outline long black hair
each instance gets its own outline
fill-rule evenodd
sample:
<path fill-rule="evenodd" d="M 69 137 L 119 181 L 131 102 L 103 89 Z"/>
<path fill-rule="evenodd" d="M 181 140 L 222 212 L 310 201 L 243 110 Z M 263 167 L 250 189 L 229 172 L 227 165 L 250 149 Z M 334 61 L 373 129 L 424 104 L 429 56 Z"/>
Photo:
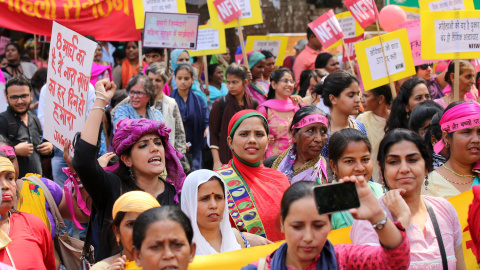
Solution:
<path fill-rule="evenodd" d="M 436 113 L 440 113 L 444 110 L 442 106 L 436 102 L 431 100 L 426 100 L 415 107 L 410 116 L 409 121 L 409 129 L 419 134 L 419 130 L 424 126 L 427 121 L 430 122 L 432 118 Z"/>
<path fill-rule="evenodd" d="M 294 76 L 292 72 L 289 69 L 285 68 L 279 68 L 278 70 L 274 71 L 271 75 L 270 80 L 271 78 L 271 83 L 269 89 L 268 95 L 267 96 L 267 100 L 269 100 L 275 98 L 275 90 L 272 86 L 273 82 L 278 83 L 283 76 L 287 73 L 291 75 L 294 81 Z"/>
<path fill-rule="evenodd" d="M 337 70 L 328 75 L 325 79 L 319 90 L 322 92 L 323 101 L 325 106 L 332 108 L 332 104 L 330 100 L 330 95 L 333 95 L 335 97 L 339 97 L 343 91 L 347 88 L 354 82 L 359 83 L 359 82 L 356 76 L 343 70 Z"/>

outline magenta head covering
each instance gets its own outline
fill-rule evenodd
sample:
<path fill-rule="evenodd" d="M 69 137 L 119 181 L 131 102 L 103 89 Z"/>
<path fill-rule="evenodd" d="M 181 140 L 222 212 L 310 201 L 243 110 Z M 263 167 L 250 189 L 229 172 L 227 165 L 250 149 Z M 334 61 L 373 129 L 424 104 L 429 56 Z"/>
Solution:
<path fill-rule="evenodd" d="M 457 105 L 444 112 L 441 118 L 439 123 L 442 131 L 446 131 L 447 133 L 451 133 L 462 129 L 480 126 L 480 105 L 474 102 L 465 102 Z M 434 151 L 438 154 L 445 147 L 443 140 L 439 140 L 434 147 Z"/>
<path fill-rule="evenodd" d="M 163 122 L 146 119 L 130 119 L 126 118 L 119 121 L 115 127 L 115 134 L 113 138 L 112 144 L 115 153 L 119 156 L 132 147 L 135 143 L 139 141 L 142 136 L 149 134 L 158 134 L 162 140 L 164 147 L 166 168 L 167 172 L 167 183 L 172 184 L 175 188 L 176 192 L 175 201 L 178 202 L 178 195 L 181 191 L 182 186 L 186 176 L 179 160 L 183 155 L 176 150 L 169 142 L 169 132 L 171 131 Z"/>

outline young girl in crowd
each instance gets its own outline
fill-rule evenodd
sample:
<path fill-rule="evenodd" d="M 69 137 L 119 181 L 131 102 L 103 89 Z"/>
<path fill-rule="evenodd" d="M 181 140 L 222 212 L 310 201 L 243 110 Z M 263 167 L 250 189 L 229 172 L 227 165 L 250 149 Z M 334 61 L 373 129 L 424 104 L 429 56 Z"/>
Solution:
<path fill-rule="evenodd" d="M 225 83 L 223 83 L 225 76 L 224 78 L 224 73 L 222 68 L 220 64 L 212 64 L 208 66 L 208 70 L 209 82 L 208 89 L 210 94 L 208 103 L 209 109 L 211 109 L 213 104 L 215 101 L 228 93 L 228 91 L 227 87 Z"/>
<path fill-rule="evenodd" d="M 391 111 L 385 127 L 385 134 L 397 128 L 408 128 L 408 122 L 409 116 L 415 107 L 417 105 L 422 102 L 426 100 L 431 100 L 428 88 L 425 80 L 421 78 L 417 77 L 413 77 L 402 84 L 400 91 L 390 107 Z"/>
<path fill-rule="evenodd" d="M 96 212 L 96 220 L 98 227 L 93 232 L 93 238 L 98 240 L 96 259 L 101 260 L 113 255 L 113 251 L 115 244 L 115 237 L 109 227 L 114 203 L 123 193 L 134 190 L 143 190 L 154 196 L 161 205 L 173 205 L 179 203 L 179 194 L 185 178 L 185 174 L 179 160 L 180 155 L 169 142 L 169 130 L 164 123 L 145 119 L 123 119 L 116 126 L 116 131 L 112 143 L 114 151 L 120 159 L 118 168 L 114 173 L 106 172 L 96 161 L 98 134 L 104 108 L 113 96 L 116 89 L 115 84 L 105 79 L 96 83 L 97 96 L 80 136 L 75 139 L 75 153 L 72 163 L 82 183 L 92 199 Z M 158 176 L 167 169 L 168 174 L 165 180 Z"/>
<path fill-rule="evenodd" d="M 256 109 L 265 116 L 269 123 L 270 130 L 269 141 L 269 146 L 266 153 L 266 158 L 271 156 L 280 154 L 288 148 L 291 137 L 289 130 L 293 116 L 300 108 L 299 106 L 294 103 L 290 97 L 294 91 L 295 83 L 292 72 L 285 68 L 281 68 L 274 72 L 271 77 L 272 80 L 268 94 L 267 100 Z"/>
<path fill-rule="evenodd" d="M 373 164 L 370 143 L 366 135 L 357 130 L 351 128 L 347 128 L 339 131 L 332 135 L 330 139 L 329 149 L 330 167 L 333 173 L 334 179 L 331 180 L 338 180 L 351 175 L 364 177 L 364 179 L 369 180 L 371 179 L 373 170 Z M 353 224 L 354 220 L 353 216 L 347 211 L 334 213 L 331 218 L 332 229 L 337 229 L 350 226 Z M 379 198 L 385 194 L 382 185 L 372 181 L 367 182 L 376 198 Z"/>
<path fill-rule="evenodd" d="M 460 69 L 459 74 L 459 100 L 472 101 L 478 102 L 478 94 L 475 88 L 475 82 L 476 74 L 474 66 L 468 61 L 464 60 L 458 60 Z M 444 89 L 445 96 L 434 100 L 445 108 L 454 101 L 454 95 L 452 91 L 451 92 L 455 78 L 455 61 L 451 61 L 448 67 L 447 71 L 445 75 L 445 79 L 448 84 Z"/>
<path fill-rule="evenodd" d="M 269 89 L 268 84 L 262 81 L 262 77 L 264 72 L 266 60 L 265 61 L 265 56 L 261 53 L 257 51 L 252 51 L 247 53 L 248 59 L 248 65 L 252 76 L 252 80 L 247 87 L 246 91 L 261 104 L 267 100 L 267 96 Z"/>
<path fill-rule="evenodd" d="M 356 118 L 364 124 L 367 131 L 367 136 L 372 148 L 371 155 L 371 160 L 376 160 L 379 145 L 385 134 L 384 129 L 386 124 L 386 120 L 389 118 L 390 112 L 390 106 L 392 99 L 392 93 L 389 85 L 385 85 L 363 92 L 361 101 L 365 111 Z M 373 167 L 372 180 L 377 183 L 380 182 L 379 165 L 375 162 L 373 162 Z"/>
<path fill-rule="evenodd" d="M 229 93 L 215 102 L 213 103 L 209 118 L 210 142 L 210 148 L 212 153 L 214 164 L 213 169 L 218 169 L 224 164 L 228 163 L 232 158 L 232 153 L 227 143 L 228 131 L 228 126 L 231 119 L 237 112 L 247 109 L 256 109 L 259 103 L 246 92 L 246 88 L 248 84 L 246 67 L 233 63 L 226 69 L 227 86 Z"/>
<path fill-rule="evenodd" d="M 426 181 L 421 194 L 442 197 L 446 199 L 453 197 L 469 190 L 474 186 L 480 184 L 478 175 L 475 171 L 480 157 L 480 105 L 474 102 L 457 101 L 450 104 L 443 114 L 439 123 L 443 132 L 442 139 L 434 146 L 434 150 L 438 155 L 445 147 L 449 154 L 449 158 L 445 163 L 429 174 L 428 181 Z"/>
<path fill-rule="evenodd" d="M 132 239 L 133 231 L 133 225 L 138 216 L 146 210 L 156 207 L 160 207 L 160 205 L 156 199 L 151 195 L 143 191 L 130 191 L 119 197 L 115 202 L 113 206 L 112 215 L 113 219 L 111 228 L 115 235 L 117 244 L 117 250 L 119 250 L 117 254 L 98 262 L 89 269 L 93 270 L 122 269 L 131 267 L 135 265 L 133 254 L 133 243 Z"/>
<path fill-rule="evenodd" d="M 193 69 L 190 65 L 182 64 L 175 69 L 175 79 L 177 87 L 171 94 L 171 97 L 174 98 L 178 105 L 182 117 L 188 148 L 186 153 L 192 155 L 192 170 L 197 170 L 202 168 L 202 150 L 206 144 L 205 138 L 207 133 L 209 118 L 208 109 L 206 103 L 202 101 L 201 97 L 194 93 L 191 89 L 193 81 Z"/>
<path fill-rule="evenodd" d="M 172 84 L 172 91 L 178 88 L 176 84 L 175 76 L 174 72 L 179 65 L 183 64 L 187 65 L 192 66 L 189 55 L 187 50 L 175 49 L 170 53 L 171 59 L 171 72 L 173 73 L 173 77 L 171 81 L 168 82 Z M 192 80 L 192 84 L 191 88 L 194 93 L 200 96 L 206 105 L 208 102 L 207 95 L 201 90 L 200 84 L 198 80 L 198 75 L 194 69 L 194 71 Z M 193 71 L 193 66 L 192 69 Z"/>
<path fill-rule="evenodd" d="M 384 221 L 384 227 L 380 230 L 375 230 L 377 238 L 376 242 L 377 246 L 342 244 L 333 246 L 327 238 L 328 234 L 332 230 L 331 226 L 330 215 L 322 215 L 318 213 L 312 189 L 317 183 L 301 181 L 294 184 L 288 188 L 281 200 L 280 220 L 282 230 L 285 234 L 286 242 L 270 255 L 242 268 L 243 270 L 284 269 L 407 269 L 410 261 L 410 245 L 404 229 L 399 223 L 394 224 L 392 220 L 386 216 L 364 178 L 352 176 L 342 180 L 355 182 L 360 202 L 360 208 L 348 210 L 353 216 L 369 224 L 376 224 L 380 221 Z"/>
<path fill-rule="evenodd" d="M 186 178 L 182 190 L 183 198 L 181 204 L 181 210 L 189 217 L 194 232 L 194 236 L 193 240 L 196 244 L 196 255 L 205 255 L 214 254 L 237 250 L 251 246 L 245 237 L 236 229 L 232 228 L 229 220 L 229 216 L 227 198 L 227 188 L 222 178 L 218 173 L 208 170 L 198 170 L 193 172 Z"/>
<path fill-rule="evenodd" d="M 379 200 L 382 209 L 386 212 L 389 219 L 401 222 L 402 226 L 407 229 L 407 235 L 411 245 L 411 256 L 410 269 L 466 269 L 463 255 L 462 238 L 462 232 L 457 213 L 450 202 L 442 198 L 426 196 L 421 196 L 421 191 L 424 181 L 428 181 L 427 175 L 432 169 L 431 157 L 421 137 L 415 132 L 404 129 L 395 129 L 386 135 L 380 145 L 378 157 L 385 186 L 389 190 L 386 195 Z M 363 221 L 355 221 L 349 235 L 353 244 L 363 244 L 378 245 L 378 231 L 371 227 L 371 223 Z M 444 245 L 439 248 L 438 240 L 441 236 Z M 441 248 L 446 252 L 445 262 L 441 255 Z M 435 225 L 439 229 L 440 235 L 436 233 Z"/>
<path fill-rule="evenodd" d="M 193 241 L 193 230 L 189 218 L 183 213 L 179 207 L 169 206 L 163 206 L 150 209 L 141 214 L 135 222 L 133 229 L 133 235 L 134 255 L 137 266 L 145 270 L 172 269 L 183 270 L 187 270 L 189 263 L 193 261 L 196 250 L 196 245 Z"/>

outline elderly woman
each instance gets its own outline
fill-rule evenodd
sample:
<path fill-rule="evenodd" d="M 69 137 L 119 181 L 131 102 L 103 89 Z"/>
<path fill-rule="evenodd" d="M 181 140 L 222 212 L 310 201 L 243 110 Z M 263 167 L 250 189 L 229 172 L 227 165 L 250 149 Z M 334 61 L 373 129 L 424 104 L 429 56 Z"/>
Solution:
<path fill-rule="evenodd" d="M 452 204 L 443 198 L 426 196 L 421 196 L 421 190 L 427 175 L 432 169 L 431 156 L 422 138 L 415 132 L 404 129 L 396 129 L 387 134 L 380 144 L 378 159 L 386 188 L 389 190 L 386 195 L 379 200 L 380 206 L 385 212 L 389 219 L 400 222 L 407 231 L 407 236 L 411 244 L 411 256 L 410 269 L 466 269 L 463 255 L 462 238 L 462 232 L 457 213 Z M 373 228 L 371 223 L 363 221 L 355 221 L 351 230 L 350 237 L 353 244 L 363 244 L 378 245 L 378 231 Z"/>
<path fill-rule="evenodd" d="M 96 83 L 96 99 L 79 138 L 76 138 L 75 153 L 73 160 L 73 165 L 85 188 L 91 197 L 96 209 L 96 216 L 99 229 L 93 237 L 99 239 L 96 259 L 101 260 L 112 255 L 114 244 L 114 234 L 108 229 L 112 214 L 113 204 L 123 193 L 134 190 L 143 190 L 154 196 L 161 205 L 171 205 L 178 204 L 179 200 L 178 196 L 185 178 L 185 174 L 179 162 L 180 155 L 169 143 L 169 130 L 163 122 L 154 121 L 146 119 L 122 119 L 116 126 L 116 131 L 112 144 L 115 153 L 120 159 L 118 169 L 112 173 L 104 171 L 95 159 L 97 149 L 98 133 L 104 109 L 116 90 L 115 84 L 104 79 Z M 166 169 L 168 174 L 165 180 L 159 177 Z"/>
<path fill-rule="evenodd" d="M 288 177 L 291 184 L 302 180 L 309 181 L 314 181 L 321 184 L 327 183 L 326 161 L 320 154 L 327 139 L 328 125 L 328 119 L 319 109 L 313 106 L 306 106 L 297 111 L 293 117 L 292 122 L 289 128 L 292 137 L 293 143 L 290 147 L 281 154 L 273 157 L 277 158 L 273 162 L 272 168 L 284 173 Z"/>
<path fill-rule="evenodd" d="M 112 215 L 113 219 L 112 224 L 112 229 L 115 235 L 119 251 L 117 254 L 98 262 L 89 269 L 94 270 L 99 270 L 122 269 L 131 265 L 135 265 L 133 254 L 133 242 L 132 238 L 133 232 L 133 224 L 140 214 L 149 209 L 160 206 L 157 200 L 151 195 L 143 191 L 131 191 L 124 194 L 117 199 L 113 207 Z"/>
<path fill-rule="evenodd" d="M 32 214 L 18 212 L 14 209 L 14 205 L 17 200 L 15 169 L 11 161 L 1 151 L 0 156 L 0 187 L 2 191 L 2 199 L 0 205 L 0 262 L 12 266 L 16 269 L 55 269 L 55 264 L 53 244 L 49 231 L 41 219 Z"/>
<path fill-rule="evenodd" d="M 5 58 L 7 61 L 7 66 L 2 69 L 5 79 L 6 80 L 18 75 L 24 75 L 30 80 L 37 69 L 37 65 L 27 62 L 20 62 L 20 48 L 18 44 L 14 43 L 8 43 L 5 47 Z"/>
<path fill-rule="evenodd" d="M 135 75 L 129 82 L 126 88 L 130 98 L 130 102 L 122 105 L 117 108 L 113 118 L 113 125 L 115 126 L 120 120 L 128 118 L 129 119 L 138 119 L 143 118 L 150 119 L 154 121 L 164 121 L 162 113 L 153 106 L 155 102 L 156 96 L 155 88 L 151 80 L 147 76 L 139 75 Z"/>
<path fill-rule="evenodd" d="M 232 251 L 251 246 L 248 242 L 238 230 L 231 227 L 229 220 L 229 216 L 227 200 L 227 187 L 221 176 L 215 172 L 208 170 L 197 170 L 189 175 L 185 180 L 182 190 L 183 198 L 181 202 L 181 210 L 189 217 L 194 233 L 193 241 L 197 244 L 196 255 L 206 255 Z"/>
<path fill-rule="evenodd" d="M 263 115 L 254 110 L 242 110 L 234 115 L 229 123 L 227 142 L 233 154 L 233 159 L 226 165 L 217 170 L 224 180 L 228 188 L 229 198 L 229 211 L 232 218 L 231 223 L 236 226 L 239 231 L 253 233 L 264 237 L 272 241 L 284 240 L 284 236 L 280 231 L 277 223 L 277 219 L 280 201 L 282 195 L 289 185 L 287 177 L 280 172 L 266 167 L 260 162 L 265 154 L 268 143 L 268 136 L 269 130 L 267 121 Z M 240 215 L 231 215 L 237 211 Z M 252 215 L 256 218 L 251 219 Z"/>
<path fill-rule="evenodd" d="M 260 105 L 267 100 L 267 94 L 269 90 L 268 84 L 262 81 L 262 77 L 264 72 L 266 62 L 265 57 L 263 54 L 257 51 L 252 51 L 247 53 L 248 59 L 248 66 L 252 76 L 252 80 L 246 89 L 247 93 L 253 98 L 257 100 Z"/>
<path fill-rule="evenodd" d="M 434 146 L 434 150 L 438 155 L 445 147 L 449 152 L 449 158 L 445 163 L 429 174 L 428 180 L 423 187 L 422 194 L 426 195 L 442 197 L 448 199 L 461 193 L 470 190 L 472 186 L 480 184 L 479 177 L 474 171 L 478 167 L 475 166 L 480 158 L 480 105 L 473 102 L 458 101 L 450 104 L 445 111 L 442 116 L 439 123 L 443 132 L 443 138 Z"/>

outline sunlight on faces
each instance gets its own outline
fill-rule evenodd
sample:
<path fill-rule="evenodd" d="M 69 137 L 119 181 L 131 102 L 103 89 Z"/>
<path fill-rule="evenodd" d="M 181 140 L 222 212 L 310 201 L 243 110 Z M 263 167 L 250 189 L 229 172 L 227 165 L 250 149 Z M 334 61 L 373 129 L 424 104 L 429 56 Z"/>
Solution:
<path fill-rule="evenodd" d="M 262 59 L 252 67 L 250 71 L 251 71 L 252 77 L 254 81 L 260 79 L 261 79 L 262 76 L 264 72 L 265 68 L 266 60 L 264 59 Z"/>
<path fill-rule="evenodd" d="M 350 141 L 345 148 L 341 157 L 338 159 L 337 164 L 333 164 L 332 159 L 330 162 L 332 169 L 336 174 L 338 179 L 348 176 L 363 176 L 367 181 L 371 178 L 373 169 L 373 162 L 371 159 L 371 154 L 365 142 L 361 141 Z"/>
<path fill-rule="evenodd" d="M 103 55 L 103 50 L 101 46 L 99 45 L 97 45 L 97 47 L 95 51 L 94 57 L 94 61 L 96 62 L 100 62 Z"/>
<path fill-rule="evenodd" d="M 287 72 L 284 73 L 284 74 L 278 82 L 273 81 L 271 82 L 272 86 L 272 87 L 275 91 L 275 99 L 280 99 L 285 100 L 289 98 L 292 94 L 294 90 L 295 83 L 290 83 L 290 81 L 294 81 L 292 75 Z"/>
<path fill-rule="evenodd" d="M 381 96 L 377 98 L 371 91 L 364 91 L 362 94 L 361 102 L 364 108 L 365 112 L 370 111 L 375 111 L 379 106 L 379 100 Z"/>
<path fill-rule="evenodd" d="M 426 100 L 430 100 L 431 98 L 429 92 L 429 91 L 426 85 L 422 83 L 418 84 L 413 88 L 412 93 L 409 99 L 408 105 L 405 106 L 407 112 L 412 112 L 415 107 L 422 102 Z"/>
<path fill-rule="evenodd" d="M 296 145 L 298 153 L 305 159 L 308 160 L 314 159 L 320 155 L 325 143 L 328 138 L 328 128 L 324 124 L 320 123 L 314 123 L 300 128 L 296 134 L 292 130 L 292 137 L 293 141 Z"/>
<path fill-rule="evenodd" d="M 416 145 L 412 142 L 408 141 L 401 141 L 392 145 L 386 155 L 384 177 L 387 184 L 390 189 L 398 189 L 400 188 L 406 190 L 405 195 L 417 192 L 420 193 L 421 187 L 428 172 L 425 166 L 425 161 Z"/>
<path fill-rule="evenodd" d="M 325 68 L 328 73 L 331 73 L 337 70 L 340 70 L 341 68 L 340 64 L 335 56 L 334 56 L 330 58 L 325 67 Z"/>
<path fill-rule="evenodd" d="M 18 179 L 19 175 L 19 167 L 17 157 L 14 155 L 9 155 L 11 156 L 7 156 L 7 157 L 12 163 L 14 167 L 15 171 L 15 179 Z M 9 146 L 6 143 L 0 142 L 0 147 L 7 146 Z M 23 181 L 22 182 L 23 184 Z"/>
<path fill-rule="evenodd" d="M 247 83 L 246 80 L 242 80 L 242 79 L 234 75 L 228 74 L 226 80 L 227 88 L 230 94 L 234 96 L 236 96 L 240 94 L 245 92 L 245 88 Z"/>
<path fill-rule="evenodd" d="M 240 158 L 250 163 L 254 163 L 260 161 L 264 155 L 267 149 L 268 143 L 268 139 L 266 131 L 261 119 L 258 117 L 249 117 L 244 120 L 238 127 L 235 132 L 233 139 L 229 136 L 227 139 L 229 145 L 233 152 L 237 154 Z"/>
<path fill-rule="evenodd" d="M 328 215 L 320 215 L 317 210 L 313 195 L 310 197 L 305 197 L 293 202 L 290 206 L 288 213 L 281 225 L 282 231 L 285 235 L 285 238 L 288 245 L 286 264 L 290 267 L 295 267 L 290 263 L 294 262 L 305 266 L 312 262 L 315 257 L 320 253 L 326 243 L 328 234 L 331 230 L 331 224 Z"/>
<path fill-rule="evenodd" d="M 335 97 L 334 95 L 330 95 L 330 99 L 333 107 L 342 112 L 346 115 L 356 115 L 359 111 L 360 104 L 360 100 L 359 93 L 360 95 L 360 90 L 359 86 L 357 82 L 354 82 L 348 86 L 350 87 L 345 88 L 341 93 L 339 97 Z"/>
<path fill-rule="evenodd" d="M 197 224 L 200 230 L 212 230 L 219 227 L 219 225 L 223 218 L 223 214 L 225 206 L 225 201 L 224 192 L 222 188 L 221 183 L 216 179 L 213 178 L 208 181 L 202 184 L 198 187 L 197 218 Z"/>
<path fill-rule="evenodd" d="M 156 73 L 150 72 L 148 74 L 148 78 L 151 79 L 155 88 L 155 91 L 157 94 L 162 91 L 165 86 L 165 82 L 160 74 L 161 73 L 154 74 Z"/>
<path fill-rule="evenodd" d="M 265 64 L 264 71 L 263 75 L 265 80 L 269 79 L 270 77 L 270 76 L 274 70 L 275 66 L 275 57 L 272 57 L 265 59 Z"/>
<path fill-rule="evenodd" d="M 130 61 L 133 61 L 138 60 L 138 54 L 139 52 L 138 47 L 136 43 L 132 41 L 131 41 L 127 43 L 126 48 L 127 59 Z"/>
<path fill-rule="evenodd" d="M 459 86 L 460 92 L 466 93 L 471 91 L 475 83 L 475 81 L 476 75 L 474 67 L 470 65 L 465 67 L 462 70 L 462 72 L 459 77 Z M 454 79 L 452 79 L 452 82 L 454 82 Z"/>
<path fill-rule="evenodd" d="M 188 63 L 190 62 L 190 58 L 188 53 L 185 51 L 183 51 L 179 56 L 176 63 Z"/>
<path fill-rule="evenodd" d="M 135 96 L 130 95 L 130 102 L 133 108 L 135 109 L 139 109 L 146 108 L 147 105 L 150 99 L 141 82 L 140 81 L 132 87 L 130 91 L 132 91 L 144 93 L 143 97 L 139 97 L 138 95 L 133 95 Z"/>
<path fill-rule="evenodd" d="M 428 66 L 426 70 L 424 70 L 419 67 L 418 68 L 416 75 L 416 76 L 421 78 L 427 81 L 429 81 L 431 78 L 431 76 L 433 68 L 430 66 Z"/>
<path fill-rule="evenodd" d="M 220 84 L 223 83 L 224 77 L 223 69 L 222 69 L 220 65 L 218 66 L 217 66 L 213 74 L 212 79 L 211 77 L 212 82 Z"/>
<path fill-rule="evenodd" d="M 18 61 L 20 57 L 20 53 L 15 46 L 11 45 L 8 45 L 5 49 L 5 57 L 8 61 L 13 62 Z"/>
<path fill-rule="evenodd" d="M 135 143 L 131 149 L 130 156 L 124 155 L 121 156 L 121 160 L 125 163 L 126 166 L 131 167 L 134 171 L 136 176 L 141 176 L 150 177 L 158 175 L 164 171 L 165 167 L 165 156 L 164 147 L 161 139 L 158 135 L 152 134 L 148 134 L 141 137 L 139 141 Z"/>
<path fill-rule="evenodd" d="M 7 94 L 9 97 L 7 98 L 9 106 L 10 106 L 13 111 L 19 114 L 22 114 L 27 113 L 28 109 L 29 111 L 30 104 L 32 100 L 32 96 L 29 87 L 25 85 L 10 85 L 7 90 Z M 15 102 L 13 99 L 13 97 L 18 98 Z M 25 99 L 22 97 L 26 97 Z"/>
<path fill-rule="evenodd" d="M 130 254 L 132 254 L 133 246 L 133 226 L 135 221 L 141 213 L 135 212 L 126 212 L 124 217 L 120 223 L 120 224 L 119 228 L 115 227 L 114 230 L 116 237 L 119 238 L 123 248 Z"/>
<path fill-rule="evenodd" d="M 177 222 L 170 220 L 161 220 L 153 223 L 148 226 L 140 250 L 134 249 L 134 255 L 137 266 L 141 267 L 145 270 L 158 270 L 169 269 L 188 270 L 188 264 L 193 261 L 195 254 L 195 242 L 190 246 L 185 232 L 182 226 Z"/>
<path fill-rule="evenodd" d="M 176 89 L 185 91 L 187 90 L 191 87 L 193 83 L 193 79 L 191 74 L 186 70 L 182 69 L 177 72 L 175 76 L 175 81 L 177 85 L 178 88 Z"/>
<path fill-rule="evenodd" d="M 145 58 L 147 65 L 149 65 L 155 62 L 159 62 L 162 61 L 162 55 L 160 53 L 156 52 L 151 52 L 147 54 L 145 54 Z"/>
<path fill-rule="evenodd" d="M 0 215 L 2 215 L 6 213 L 15 206 L 16 198 L 16 189 L 15 172 L 4 171 L 0 173 L 0 187 L 2 191 L 2 201 L 0 205 Z"/>
<path fill-rule="evenodd" d="M 480 125 L 475 127 L 462 129 L 454 132 L 451 137 L 447 136 L 447 132 L 443 132 L 443 137 L 445 142 L 451 145 L 450 148 L 450 158 L 453 160 L 462 164 L 469 165 L 473 164 L 480 159 Z"/>

